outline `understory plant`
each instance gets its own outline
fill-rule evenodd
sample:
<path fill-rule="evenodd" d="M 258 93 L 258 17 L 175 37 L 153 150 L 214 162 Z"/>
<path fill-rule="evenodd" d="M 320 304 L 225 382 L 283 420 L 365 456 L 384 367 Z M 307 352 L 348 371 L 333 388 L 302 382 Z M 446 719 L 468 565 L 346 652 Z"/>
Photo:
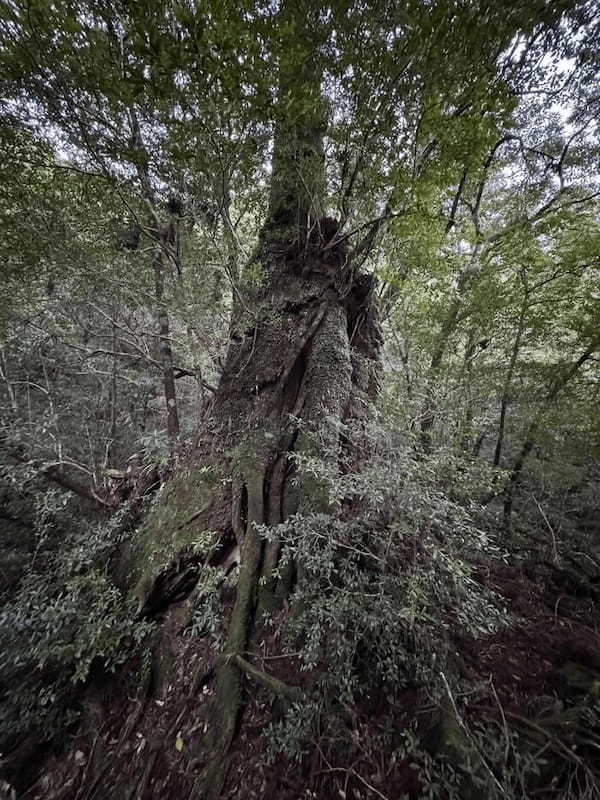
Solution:
<path fill-rule="evenodd" d="M 8 754 L 24 735 L 33 730 L 41 740 L 52 740 L 77 718 L 82 689 L 93 670 L 113 671 L 131 658 L 145 639 L 150 627 L 148 623 L 134 622 L 134 611 L 110 575 L 110 560 L 124 535 L 123 524 L 127 509 L 105 520 L 92 521 L 82 514 L 78 504 L 58 490 L 41 495 L 43 507 L 33 520 L 38 544 L 33 553 L 18 585 L 9 600 L 0 610 L 0 638 L 2 645 L 0 660 L 0 750 Z"/>
<path fill-rule="evenodd" d="M 364 714 L 388 715 L 390 725 L 397 725 L 402 715 L 402 695 L 418 691 L 426 704 L 439 704 L 446 695 L 446 684 L 459 687 L 459 665 L 452 642 L 457 634 L 477 637 L 495 632 L 510 621 L 499 597 L 473 578 L 474 559 L 503 558 L 500 548 L 475 520 L 477 509 L 456 492 L 454 498 L 445 491 L 449 478 L 449 460 L 444 457 L 427 458 L 377 425 L 359 430 L 344 430 L 344 436 L 364 454 L 359 471 L 350 467 L 340 475 L 325 449 L 314 447 L 319 454 L 295 458 L 299 476 L 308 474 L 327 491 L 330 512 L 296 514 L 283 524 L 263 531 L 265 536 L 281 538 L 284 554 L 282 569 L 293 562 L 298 573 L 285 634 L 290 651 L 299 652 L 300 668 L 314 676 L 310 702 L 297 707 L 271 730 L 271 750 L 301 757 L 318 736 L 320 749 L 340 751 L 356 748 L 356 725 L 348 725 L 348 714 L 356 720 Z M 455 483 L 478 481 L 482 476 L 469 474 L 469 463 L 457 460 L 453 466 L 459 475 Z M 391 737 L 401 746 L 398 729 Z"/>

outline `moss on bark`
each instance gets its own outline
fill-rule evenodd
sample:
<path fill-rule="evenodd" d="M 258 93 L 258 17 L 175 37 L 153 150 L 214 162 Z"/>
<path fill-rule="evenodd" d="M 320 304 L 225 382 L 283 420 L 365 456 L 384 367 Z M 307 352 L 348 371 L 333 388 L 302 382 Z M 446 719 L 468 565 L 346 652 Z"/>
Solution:
<path fill-rule="evenodd" d="M 197 546 L 208 551 L 215 534 L 206 527 L 208 519 L 207 513 L 219 487 L 217 473 L 211 468 L 196 468 L 182 472 L 164 487 L 154 507 L 142 527 L 133 534 L 126 556 L 128 580 L 132 595 L 139 601 L 143 600 L 158 573 L 176 558 L 185 549 Z"/>

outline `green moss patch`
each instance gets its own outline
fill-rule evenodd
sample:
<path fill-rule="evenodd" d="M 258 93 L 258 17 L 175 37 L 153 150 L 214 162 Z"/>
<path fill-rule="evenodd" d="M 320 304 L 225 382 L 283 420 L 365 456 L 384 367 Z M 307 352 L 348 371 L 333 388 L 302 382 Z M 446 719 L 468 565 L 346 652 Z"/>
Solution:
<path fill-rule="evenodd" d="M 177 557 L 182 550 L 191 547 L 205 548 L 209 546 L 212 535 L 206 528 L 207 513 L 219 481 L 213 469 L 203 467 L 182 472 L 164 487 L 156 504 L 142 527 L 136 532 L 130 553 L 131 585 L 135 585 L 134 596 L 141 597 L 159 571 Z"/>

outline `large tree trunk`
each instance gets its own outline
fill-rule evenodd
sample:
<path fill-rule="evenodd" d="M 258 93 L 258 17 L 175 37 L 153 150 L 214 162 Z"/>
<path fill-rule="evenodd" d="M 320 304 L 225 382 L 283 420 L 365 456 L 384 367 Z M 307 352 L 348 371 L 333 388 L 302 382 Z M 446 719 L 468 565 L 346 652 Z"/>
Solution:
<path fill-rule="evenodd" d="M 271 216 L 265 227 L 253 263 L 261 266 L 264 278 L 259 286 L 243 286 L 233 312 L 228 353 L 211 420 L 211 451 L 219 453 L 220 469 L 232 479 L 226 498 L 219 491 L 207 510 L 194 522 L 199 530 L 207 526 L 219 530 L 223 546 L 214 551 L 225 554 L 233 538 L 240 550 L 240 572 L 224 650 L 215 667 L 210 749 L 211 755 L 195 789 L 199 798 L 218 798 L 227 776 L 228 754 L 239 728 L 243 707 L 242 681 L 245 673 L 236 657 L 244 657 L 260 624 L 258 609 L 274 610 L 290 590 L 289 581 L 273 577 L 279 560 L 280 542 L 264 540 L 256 526 L 277 524 L 295 513 L 329 509 L 329 498 L 314 481 L 303 481 L 294 471 L 293 454 L 310 455 L 317 448 L 333 456 L 341 450 L 340 432 L 345 421 L 367 417 L 377 390 L 381 339 L 376 310 L 371 302 L 373 278 L 354 273 L 344 245 L 331 246 L 316 224 L 279 236 Z M 177 585 L 191 561 L 180 553 L 169 568 L 151 582 L 142 605 L 142 612 L 167 606 L 172 585 Z M 170 568 L 174 576 L 167 581 L 161 579 Z M 162 686 L 172 679 L 163 675 Z M 222 514 L 229 507 L 228 521 Z"/>
<path fill-rule="evenodd" d="M 295 471 L 294 455 L 326 454 L 338 464 L 349 456 L 342 432 L 345 422 L 368 420 L 377 391 L 382 339 L 373 297 L 374 279 L 355 270 L 345 241 L 336 242 L 337 222 L 324 216 L 324 109 L 313 74 L 312 84 L 302 83 L 301 93 L 314 95 L 292 127 L 278 121 L 269 212 L 252 259 L 243 274 L 235 296 L 225 366 L 205 434 L 193 464 L 167 487 L 164 499 L 131 544 L 128 564 L 121 569 L 125 580 L 139 579 L 140 618 L 165 614 L 155 641 L 152 692 L 169 698 L 165 706 L 185 710 L 185 696 L 210 682 L 210 710 L 199 712 L 207 733 L 193 753 L 204 768 L 169 772 L 173 749 L 171 730 L 143 766 L 134 767 L 118 757 L 101 779 L 117 798 L 114 781 L 123 784 L 125 772 L 137 798 L 151 797 L 153 774 L 170 774 L 182 797 L 217 798 L 227 778 L 231 748 L 239 731 L 244 708 L 243 676 L 261 674 L 246 660 L 253 638 L 260 629 L 261 611 L 277 609 L 293 588 L 290 574 L 275 578 L 281 548 L 278 540 L 265 540 L 257 526 L 275 525 L 296 513 L 330 510 L 330 500 L 322 487 Z M 209 651 L 194 664 L 195 677 L 186 661 L 186 640 L 179 636 L 200 597 L 194 591 L 204 564 L 229 566 L 239 548 L 239 571 L 233 608 L 223 610 L 227 623 L 224 648 L 218 656 Z M 213 532 L 212 546 L 200 554 L 195 542 L 206 530 Z"/>
<path fill-rule="evenodd" d="M 320 132 L 303 130 L 291 139 L 295 153 L 277 154 L 270 214 L 253 261 L 265 276 L 258 287 L 246 287 L 234 309 L 224 373 L 214 405 L 213 423 L 222 446 L 232 453 L 231 529 L 241 549 L 240 573 L 225 652 L 228 656 L 245 654 L 254 625 L 256 607 L 273 609 L 289 588 L 273 578 L 279 555 L 279 542 L 264 540 L 255 526 L 277 524 L 296 512 L 328 509 L 328 499 L 313 481 L 289 480 L 294 471 L 293 453 L 310 454 L 317 447 L 330 454 L 339 452 L 340 425 L 351 416 L 361 416 L 376 390 L 381 337 L 371 301 L 372 278 L 354 273 L 344 244 L 331 246 L 336 227 L 332 221 L 318 216 L 314 201 L 318 195 L 308 196 L 305 186 L 318 186 L 321 155 Z M 228 768 L 226 756 L 235 735 L 242 707 L 241 694 L 242 669 L 230 656 L 219 661 L 216 673 L 216 702 L 220 721 L 215 753 L 203 777 L 200 796 L 218 797 Z M 301 182 L 302 192 L 294 194 L 286 183 L 290 159 L 312 179 Z"/>

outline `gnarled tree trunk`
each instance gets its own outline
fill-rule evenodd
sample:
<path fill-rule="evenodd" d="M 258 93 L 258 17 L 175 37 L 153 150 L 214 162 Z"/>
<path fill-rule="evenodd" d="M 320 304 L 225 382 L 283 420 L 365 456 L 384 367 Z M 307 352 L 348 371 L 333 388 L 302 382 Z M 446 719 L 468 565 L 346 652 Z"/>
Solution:
<path fill-rule="evenodd" d="M 325 215 L 323 137 L 325 114 L 318 79 L 281 76 L 283 101 L 291 95 L 312 96 L 291 126 L 278 119 L 269 211 L 256 248 L 235 295 L 223 374 L 195 464 L 172 481 L 163 500 L 132 544 L 131 573 L 138 580 L 141 618 L 167 611 L 155 645 L 153 693 L 167 695 L 180 678 L 183 643 L 177 636 L 198 599 L 193 593 L 204 564 L 228 564 L 239 549 L 239 575 L 224 648 L 213 664 L 209 654 L 183 689 L 184 693 L 210 681 L 212 696 L 206 736 L 195 751 L 202 770 L 177 771 L 180 790 L 199 798 L 218 798 L 227 776 L 229 752 L 238 732 L 243 710 L 242 679 L 254 669 L 245 659 L 263 609 L 273 610 L 291 592 L 290 576 L 276 578 L 281 546 L 277 540 L 265 540 L 257 526 L 274 526 L 296 513 L 328 510 L 330 500 L 319 486 L 295 473 L 294 454 L 309 455 L 317 449 L 339 462 L 343 443 L 341 433 L 345 421 L 368 419 L 377 390 L 382 339 L 373 296 L 374 278 L 355 269 L 347 241 L 338 235 L 338 223 Z M 155 749 L 152 760 L 135 771 L 136 796 L 148 798 L 153 771 L 165 775 L 170 741 Z M 192 543 L 207 529 L 213 532 L 212 548 L 200 555 Z M 111 766 L 102 781 L 122 780 L 121 771 L 134 768 L 121 762 Z"/>
<path fill-rule="evenodd" d="M 327 499 L 312 482 L 290 481 L 294 468 L 293 453 L 306 454 L 319 445 L 327 453 L 338 453 L 341 422 L 362 414 L 376 390 L 381 338 L 371 299 L 372 278 L 355 274 L 344 243 L 335 244 L 335 222 L 317 215 L 316 196 L 308 197 L 305 186 L 318 186 L 321 157 L 320 132 L 302 130 L 292 139 L 294 151 L 277 155 L 270 213 L 254 258 L 253 271 L 258 267 L 264 278 L 256 288 L 246 287 L 235 307 L 230 330 L 230 343 L 223 376 L 214 406 L 213 422 L 222 445 L 232 453 L 231 530 L 241 550 L 240 574 L 226 647 L 216 671 L 216 707 L 220 716 L 215 755 L 203 778 L 201 796 L 218 797 L 225 776 L 227 752 L 235 734 L 241 709 L 241 668 L 232 657 L 246 653 L 258 606 L 270 609 L 289 589 L 273 576 L 279 557 L 279 542 L 263 540 L 256 526 L 277 524 L 296 512 L 327 509 Z M 303 180 L 295 194 L 286 182 L 290 160 L 302 171 L 308 164 L 312 181 Z"/>

